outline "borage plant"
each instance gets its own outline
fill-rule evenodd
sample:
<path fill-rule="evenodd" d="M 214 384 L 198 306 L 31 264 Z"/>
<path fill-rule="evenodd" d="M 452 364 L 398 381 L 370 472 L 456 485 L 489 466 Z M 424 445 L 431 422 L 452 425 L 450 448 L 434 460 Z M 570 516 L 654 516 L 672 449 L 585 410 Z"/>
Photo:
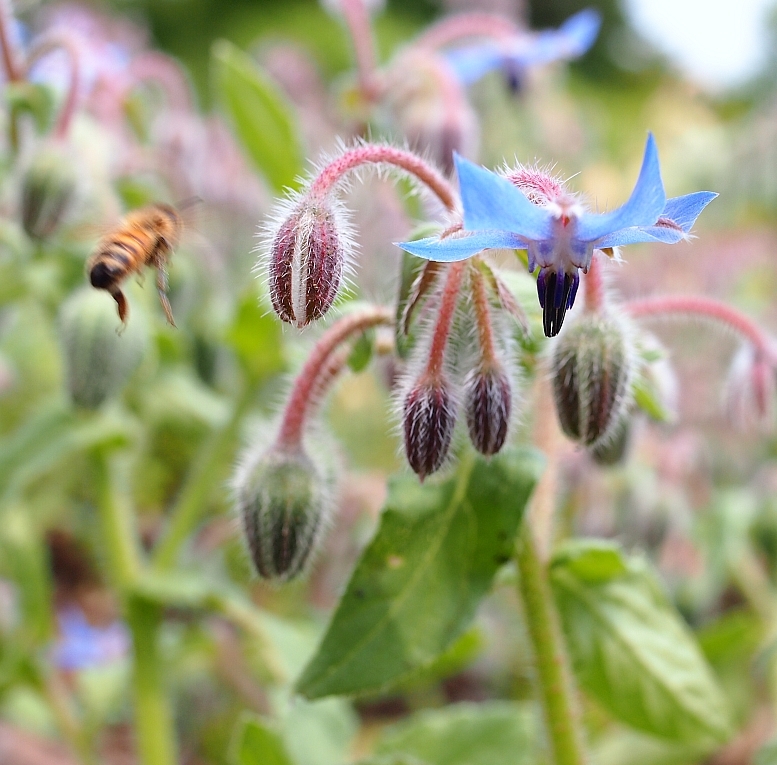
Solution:
<path fill-rule="evenodd" d="M 280 581 L 302 570 L 327 519 L 331 484 L 303 448 L 304 422 L 347 360 L 353 341 L 371 327 L 393 321 L 403 380 L 396 385 L 397 409 L 407 462 L 419 478 L 395 477 L 378 530 L 361 557 L 317 651 L 298 680 L 297 690 L 307 697 L 384 692 L 455 651 L 498 570 L 512 558 L 536 668 L 536 690 L 542 705 L 551 760 L 569 765 L 587 761 L 576 688 L 578 683 L 616 718 L 640 730 L 687 744 L 692 757 L 715 748 L 732 734 L 730 709 L 694 640 L 643 559 L 601 539 L 563 539 L 555 529 L 558 450 L 557 426 L 602 465 L 623 460 L 632 422 L 640 408 L 654 415 L 664 406 L 655 381 L 663 356 L 641 321 L 677 313 L 717 320 L 736 333 L 749 351 L 744 381 L 763 410 L 772 396 L 776 357 L 772 340 L 737 311 L 707 298 L 678 296 L 621 303 L 606 288 L 607 263 L 620 260 L 619 247 L 640 242 L 676 243 L 687 239 L 698 216 L 716 194 L 704 191 L 666 199 L 654 137 L 649 136 L 639 177 L 628 202 L 611 212 L 593 214 L 563 181 L 535 166 L 519 166 L 494 173 L 456 156 L 459 192 L 417 155 L 391 146 L 365 143 L 346 150 L 325 165 L 302 190 L 280 204 L 275 223 L 267 226 L 259 272 L 268 276 L 271 300 L 280 318 L 301 328 L 329 311 L 354 256 L 353 235 L 338 192 L 351 170 L 368 166 L 396 168 L 430 193 L 446 216 L 435 235 L 399 245 L 428 262 L 407 260 L 396 309 L 361 308 L 336 321 L 317 343 L 291 392 L 274 445 L 259 458 L 250 451 L 236 481 L 244 532 L 259 575 Z M 535 277 L 545 337 L 555 339 L 544 344 L 536 335 L 534 313 L 512 267 L 522 262 Z M 581 279 L 584 304 L 561 330 L 567 311 L 573 307 Z M 473 450 L 456 433 L 460 410 Z M 507 249 L 499 268 L 487 253 Z"/>

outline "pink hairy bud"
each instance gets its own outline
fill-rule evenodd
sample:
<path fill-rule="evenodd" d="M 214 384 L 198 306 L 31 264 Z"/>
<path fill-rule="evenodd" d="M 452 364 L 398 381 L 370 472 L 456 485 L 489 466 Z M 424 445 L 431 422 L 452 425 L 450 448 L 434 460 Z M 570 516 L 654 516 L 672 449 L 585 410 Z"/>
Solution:
<path fill-rule="evenodd" d="M 344 241 L 349 237 L 340 230 L 336 211 L 325 202 L 317 200 L 315 204 L 307 204 L 305 200 L 293 210 L 276 231 L 270 245 L 269 262 L 269 287 L 273 307 L 282 320 L 301 328 L 323 316 L 332 305 L 339 289 L 345 265 Z"/>
<path fill-rule="evenodd" d="M 423 376 L 409 391 L 404 399 L 403 414 L 403 429 L 405 450 L 409 464 L 422 481 L 427 476 L 437 471 L 444 462 L 450 447 L 456 419 L 456 406 L 454 396 L 444 379 L 431 379 Z"/>
<path fill-rule="evenodd" d="M 512 387 L 509 377 L 501 367 L 485 369 L 475 369 L 468 377 L 465 383 L 465 409 L 470 439 L 474 447 L 481 453 L 488 456 L 498 453 L 504 445 L 507 436 L 512 406 Z"/>

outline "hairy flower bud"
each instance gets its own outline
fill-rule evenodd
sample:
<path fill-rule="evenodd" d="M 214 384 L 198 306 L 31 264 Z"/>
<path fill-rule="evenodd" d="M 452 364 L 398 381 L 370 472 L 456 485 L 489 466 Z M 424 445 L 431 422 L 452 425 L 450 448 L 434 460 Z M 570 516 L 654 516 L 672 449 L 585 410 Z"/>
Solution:
<path fill-rule="evenodd" d="M 620 422 L 615 425 L 609 438 L 596 444 L 590 448 L 590 454 L 595 463 L 604 467 L 614 466 L 624 461 L 630 449 L 632 438 L 633 426 L 632 417 L 627 415 Z"/>
<path fill-rule="evenodd" d="M 279 226 L 272 231 L 269 247 L 269 288 L 273 307 L 282 320 L 301 328 L 323 316 L 330 308 L 337 294 L 346 264 L 347 251 L 351 247 L 349 226 L 341 219 L 342 212 L 327 201 L 303 198 Z"/>
<path fill-rule="evenodd" d="M 327 480 L 303 449 L 285 450 L 277 447 L 263 453 L 250 450 L 237 471 L 234 483 L 236 501 L 248 547 L 258 575 L 269 580 L 286 581 L 295 577 L 303 571 L 317 547 L 329 520 L 332 506 L 331 480 Z"/>
<path fill-rule="evenodd" d="M 422 481 L 441 467 L 450 447 L 456 419 L 456 405 L 454 397 L 449 387 L 444 380 L 422 378 L 410 388 L 404 399 L 403 412 L 403 427 L 405 451 L 410 466 Z"/>
<path fill-rule="evenodd" d="M 507 436 L 512 406 L 512 386 L 509 378 L 503 369 L 498 367 L 486 369 L 479 368 L 472 371 L 466 380 L 464 394 L 466 415 L 470 439 L 474 447 L 481 453 L 488 456 L 498 453 L 504 444 Z"/>
<path fill-rule="evenodd" d="M 62 150 L 54 146 L 48 146 L 40 150 L 22 178 L 21 199 L 21 215 L 23 228 L 31 238 L 40 240 L 48 238 L 54 233 L 66 214 L 75 196 L 77 181 L 75 169 L 72 163 Z"/>
<path fill-rule="evenodd" d="M 556 407 L 561 427 L 567 436 L 588 446 L 599 444 L 608 439 L 629 405 L 633 360 L 631 341 L 624 325 L 610 316 L 599 314 L 586 314 L 562 335 L 555 346 L 552 363 L 552 379 Z"/>
<path fill-rule="evenodd" d="M 71 399 L 76 405 L 93 410 L 110 397 L 120 392 L 144 356 L 148 343 L 147 325 L 139 318 L 129 325 L 126 332 L 118 334 L 114 304 L 106 295 L 84 287 L 74 293 L 63 306 L 60 317 L 60 336 L 66 370 L 66 382 Z"/>

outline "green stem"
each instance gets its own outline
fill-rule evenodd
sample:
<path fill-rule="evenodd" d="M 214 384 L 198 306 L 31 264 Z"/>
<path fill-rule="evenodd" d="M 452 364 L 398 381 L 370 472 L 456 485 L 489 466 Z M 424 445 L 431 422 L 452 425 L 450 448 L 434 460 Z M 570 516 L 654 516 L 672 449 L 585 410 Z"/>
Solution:
<path fill-rule="evenodd" d="M 232 447 L 244 415 L 253 400 L 254 389 L 247 384 L 245 391 L 235 404 L 231 417 L 225 425 L 211 434 L 199 452 L 188 472 L 173 508 L 170 513 L 170 520 L 153 553 L 153 563 L 156 568 L 167 571 L 174 565 L 180 548 L 201 518 L 214 487 L 219 484 L 218 472 L 222 466 L 225 453 Z"/>
<path fill-rule="evenodd" d="M 140 545 L 133 512 L 127 499 L 130 495 L 127 485 L 126 465 L 121 462 L 119 457 L 112 455 L 106 448 L 96 451 L 96 480 L 98 509 L 103 541 L 108 564 L 114 583 L 122 594 L 136 579 L 140 570 L 141 560 Z"/>
<path fill-rule="evenodd" d="M 586 761 L 575 695 L 557 614 L 555 610 L 545 567 L 539 557 L 530 522 L 524 522 L 517 546 L 515 559 L 519 572 L 519 590 L 523 602 L 528 631 L 535 655 L 537 674 L 537 686 L 543 705 L 547 729 L 555 765 L 583 765 Z"/>
<path fill-rule="evenodd" d="M 159 653 L 158 636 L 162 620 L 162 607 L 135 597 L 130 597 L 127 604 L 127 620 L 133 639 L 133 689 L 135 701 L 135 719 L 139 762 L 143 765 L 173 765 L 177 764 L 176 742 L 172 713 L 162 679 L 164 671 Z"/>
<path fill-rule="evenodd" d="M 137 743 L 140 765 L 173 765 L 177 762 L 175 733 L 172 721 L 172 715 L 162 681 L 163 671 L 158 652 L 158 635 L 163 615 L 161 607 L 142 600 L 132 594 L 131 589 L 141 574 L 141 550 L 132 508 L 128 500 L 130 494 L 127 479 L 127 463 L 108 449 L 95 450 L 97 501 L 107 565 L 124 604 L 125 616 L 132 636 L 133 648 L 133 680 Z"/>

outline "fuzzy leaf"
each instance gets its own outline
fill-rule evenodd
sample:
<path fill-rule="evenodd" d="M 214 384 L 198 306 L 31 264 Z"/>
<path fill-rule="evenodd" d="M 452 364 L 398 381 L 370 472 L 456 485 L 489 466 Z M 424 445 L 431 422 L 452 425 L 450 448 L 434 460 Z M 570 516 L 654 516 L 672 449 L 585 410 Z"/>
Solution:
<path fill-rule="evenodd" d="M 566 545 L 555 555 L 551 567 L 551 580 L 579 683 L 616 718 L 637 729 L 674 742 L 711 749 L 728 739 L 732 732 L 728 703 L 691 632 L 668 600 L 645 563 L 620 553 L 621 565 L 614 565 L 613 554 L 618 548 L 594 540 L 586 551 L 584 541 L 576 540 L 571 553 Z"/>
<path fill-rule="evenodd" d="M 540 471 L 540 456 L 528 450 L 507 449 L 490 461 L 470 456 L 460 466 L 457 474 L 446 481 L 419 484 L 415 476 L 402 475 L 393 479 L 379 529 L 359 561 L 318 650 L 298 681 L 297 690 L 311 699 L 334 694 L 356 694 L 385 688 L 432 662 L 451 645 L 468 626 L 482 597 L 489 591 L 495 571 L 512 555 L 513 541 L 527 501 Z"/>
<path fill-rule="evenodd" d="M 219 40 L 214 45 L 212 51 L 213 82 L 216 94 L 231 121 L 237 135 L 248 155 L 276 191 L 281 191 L 287 187 L 295 187 L 303 169 L 303 152 L 295 119 L 277 88 L 248 55 L 227 41 Z"/>
<path fill-rule="evenodd" d="M 537 762 L 536 753 L 538 723 L 535 712 L 530 705 L 511 702 L 491 701 L 482 703 L 462 703 L 435 710 L 425 710 L 387 729 L 376 746 L 377 761 L 390 756 L 411 762 L 417 760 L 432 765 L 532 765 Z"/>
<path fill-rule="evenodd" d="M 260 718 L 245 714 L 238 723 L 230 748 L 230 762 L 234 765 L 295 765 L 287 753 L 280 735 L 265 724 Z"/>

